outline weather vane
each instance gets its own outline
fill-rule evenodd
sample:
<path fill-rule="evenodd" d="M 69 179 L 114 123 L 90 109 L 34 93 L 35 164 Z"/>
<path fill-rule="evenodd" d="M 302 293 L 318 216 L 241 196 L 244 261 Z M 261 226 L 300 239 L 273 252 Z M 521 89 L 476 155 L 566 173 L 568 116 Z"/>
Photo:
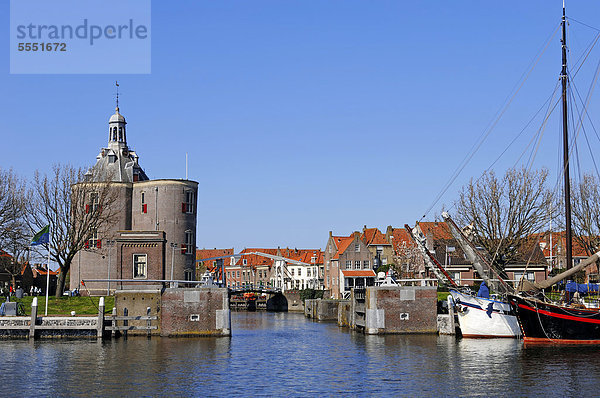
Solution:
<path fill-rule="evenodd" d="M 116 105 L 118 111 L 119 103 L 119 95 L 118 88 L 119 86 L 118 81 L 115 81 L 116 89 L 117 90 L 116 93 Z"/>

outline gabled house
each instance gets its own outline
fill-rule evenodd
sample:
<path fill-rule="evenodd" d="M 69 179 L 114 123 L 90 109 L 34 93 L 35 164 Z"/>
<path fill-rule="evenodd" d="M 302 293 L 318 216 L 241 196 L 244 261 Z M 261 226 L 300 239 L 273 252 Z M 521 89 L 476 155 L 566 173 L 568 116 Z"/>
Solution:
<path fill-rule="evenodd" d="M 393 252 L 393 260 L 396 271 L 401 279 L 420 279 L 426 277 L 426 270 L 424 262 L 420 252 L 406 230 L 403 228 L 395 228 L 387 226 L 385 238 L 392 244 Z"/>
<path fill-rule="evenodd" d="M 270 281 L 272 286 L 278 287 L 284 290 L 323 289 L 324 270 L 323 261 L 324 258 L 323 251 L 319 249 L 292 249 L 288 248 L 282 249 L 279 248 L 276 255 L 303 263 L 304 264 L 296 264 L 288 262 L 279 259 L 275 260 L 275 264 L 272 270 Z"/>
<path fill-rule="evenodd" d="M 394 252 L 392 244 L 378 228 L 368 228 L 365 224 L 361 235 L 361 239 L 366 245 L 373 257 L 373 269 L 377 270 L 380 266 L 384 266 L 391 265 L 393 261 Z"/>
<path fill-rule="evenodd" d="M 472 264 L 467 258 L 458 242 L 452 235 L 446 222 L 421 222 L 417 224 L 417 229 L 425 236 L 427 248 L 437 260 L 450 274 L 456 282 L 462 285 L 473 285 L 474 281 L 480 279 Z M 517 282 L 523 277 L 531 281 L 540 281 L 545 279 L 547 275 L 547 264 L 539 247 L 534 240 L 525 240 L 517 250 L 517 255 L 515 259 L 504 265 L 504 271 L 509 281 Z M 478 248 L 483 255 L 491 262 L 490 255 L 482 248 Z"/>
<path fill-rule="evenodd" d="M 559 268 L 566 268 L 566 235 L 565 231 L 559 231 L 555 232 L 547 231 L 541 233 L 533 234 L 532 237 L 537 240 L 549 267 L 550 272 L 554 267 Z M 579 262 L 593 254 L 583 246 L 578 238 L 573 237 L 572 242 L 572 254 L 573 262 L 572 266 L 577 266 Z M 591 266 L 586 269 L 586 273 L 598 273 L 597 268 Z M 582 239 L 591 243 L 594 240 L 583 237 Z"/>
<path fill-rule="evenodd" d="M 343 298 L 348 296 L 351 288 L 362 286 L 374 286 L 375 276 L 373 269 L 373 261 L 374 257 L 369 250 L 366 243 L 362 240 L 360 232 L 354 232 L 349 237 L 341 236 L 333 236 L 330 230 L 324 256 L 325 266 L 325 289 L 330 290 L 331 297 L 335 299 Z"/>
<path fill-rule="evenodd" d="M 257 248 L 247 248 L 241 251 L 242 256 L 232 265 L 226 267 L 226 277 L 228 287 L 265 286 L 268 286 L 271 270 L 274 264 L 274 260 L 266 257 L 255 254 L 245 254 L 243 253 L 259 252 L 277 256 L 277 249 Z"/>

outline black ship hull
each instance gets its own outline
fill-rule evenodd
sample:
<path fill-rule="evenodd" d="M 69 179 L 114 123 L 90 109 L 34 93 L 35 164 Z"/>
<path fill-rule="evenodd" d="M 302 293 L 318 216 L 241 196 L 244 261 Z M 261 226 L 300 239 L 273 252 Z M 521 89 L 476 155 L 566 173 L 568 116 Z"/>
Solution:
<path fill-rule="evenodd" d="M 516 313 L 523 335 L 525 342 L 541 342 L 575 344 L 600 344 L 600 311 L 595 309 L 579 309 L 546 303 L 536 299 L 524 298 L 520 296 L 509 296 L 509 302 Z"/>

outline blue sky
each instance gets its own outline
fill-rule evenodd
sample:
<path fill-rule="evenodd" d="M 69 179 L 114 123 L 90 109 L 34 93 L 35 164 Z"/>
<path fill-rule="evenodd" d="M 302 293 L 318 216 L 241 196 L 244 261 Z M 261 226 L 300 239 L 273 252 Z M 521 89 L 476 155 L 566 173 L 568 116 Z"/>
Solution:
<path fill-rule="evenodd" d="M 494 116 L 560 21 L 561 1 L 518 2 L 444 1 L 413 2 L 397 1 L 183 1 L 152 1 L 152 73 L 147 75 L 9 75 L 9 38 L 0 39 L 0 82 L 4 95 L 0 97 L 3 154 L 0 165 L 30 179 L 35 169 L 46 170 L 54 163 L 70 163 L 77 166 L 92 165 L 100 148 L 106 144 L 106 126 L 114 108 L 114 80 L 120 80 L 121 110 L 128 122 L 128 143 L 140 154 L 140 163 L 151 178 L 184 178 L 186 153 L 189 157 L 189 178 L 199 182 L 198 247 L 324 247 L 329 230 L 346 235 L 367 225 L 384 229 L 388 225 L 399 227 L 419 220 L 454 170 Z M 532 74 L 500 123 L 440 202 L 450 206 L 463 183 L 480 175 L 552 92 L 560 71 L 560 43 L 556 35 Z M 535 165 L 556 168 L 559 121 L 551 118 Z M 568 1 L 569 17 L 600 28 L 600 2 Z M 570 23 L 571 58 L 576 59 L 597 32 L 578 23 Z M 499 174 L 514 164 L 529 133 L 495 167 Z M 7 33 L 9 24 L 8 2 L 2 2 L 0 22 Z M 588 89 L 583 69 L 578 87 L 583 97 Z M 592 72 L 598 60 L 598 50 L 591 55 Z"/>

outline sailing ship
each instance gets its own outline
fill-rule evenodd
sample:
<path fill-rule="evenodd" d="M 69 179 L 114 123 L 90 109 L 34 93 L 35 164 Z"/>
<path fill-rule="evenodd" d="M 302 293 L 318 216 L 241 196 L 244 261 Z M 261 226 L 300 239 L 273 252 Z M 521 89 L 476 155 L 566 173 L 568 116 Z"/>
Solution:
<path fill-rule="evenodd" d="M 460 331 L 463 337 L 486 338 L 508 337 L 513 338 L 519 337 L 521 333 L 517 319 L 508 302 L 499 300 L 483 295 L 475 295 L 468 289 L 461 290 L 459 286 L 426 247 L 425 238 L 405 224 L 406 230 L 422 254 L 428 267 L 436 277 L 440 284 L 450 286 L 450 295 L 448 299 L 449 308 L 453 308 L 456 312 Z M 454 235 L 456 229 L 461 236 L 459 243 L 480 275 L 489 286 L 493 286 L 498 290 L 496 280 L 490 277 L 493 272 L 492 268 L 484 268 L 478 258 L 472 254 L 472 247 L 464 244 L 466 240 L 460 231 L 447 214 L 445 216 L 451 223 L 451 231 Z M 499 276 L 494 275 L 499 279 L 502 287 L 506 290 L 512 289 Z"/>
<path fill-rule="evenodd" d="M 568 115 L 567 102 L 567 87 L 568 83 L 567 64 L 566 19 L 565 7 L 563 2 L 562 29 L 562 68 L 561 72 L 562 94 L 564 189 L 564 194 L 566 237 L 566 259 L 568 270 L 554 277 L 540 283 L 534 283 L 522 281 L 518 287 L 518 292 L 508 296 L 511 306 L 515 312 L 522 330 L 525 342 L 579 343 L 600 344 L 600 311 L 586 308 L 576 303 L 571 305 L 549 302 L 541 291 L 563 280 L 568 278 L 589 265 L 598 261 L 600 257 L 600 252 L 596 253 L 571 269 L 572 263 L 571 202 L 570 197 L 569 148 L 567 119 Z"/>
<path fill-rule="evenodd" d="M 504 337 L 517 338 L 521 336 L 521 332 L 516 315 L 508 301 L 497 298 L 480 297 L 481 295 L 474 296 L 460 291 L 452 290 L 450 292 L 457 310 L 459 323 L 463 337 Z M 449 227 L 450 231 L 477 272 L 487 286 L 491 287 L 494 292 L 502 293 L 501 298 L 507 294 L 515 291 L 494 269 L 491 265 L 454 222 L 447 212 L 443 212 L 442 216 Z"/>

